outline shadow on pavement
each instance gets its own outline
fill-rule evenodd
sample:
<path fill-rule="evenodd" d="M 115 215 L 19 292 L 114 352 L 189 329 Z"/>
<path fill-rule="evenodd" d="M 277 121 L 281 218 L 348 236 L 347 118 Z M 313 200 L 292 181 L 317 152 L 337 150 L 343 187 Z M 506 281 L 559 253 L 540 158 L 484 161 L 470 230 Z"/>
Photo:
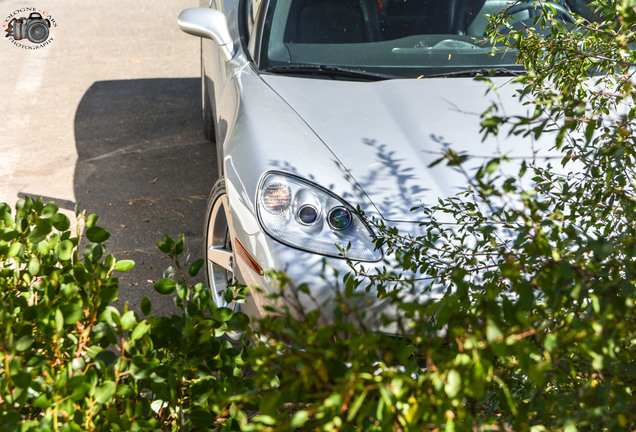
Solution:
<path fill-rule="evenodd" d="M 119 307 L 128 302 L 131 309 L 138 310 L 143 296 L 148 296 L 153 302 L 153 314 L 164 314 L 174 310 L 172 300 L 155 293 L 152 283 L 162 277 L 163 270 L 172 263 L 157 248 L 156 243 L 163 240 L 164 232 L 176 239 L 180 233 L 186 236 L 186 252 L 192 260 L 203 257 L 203 241 L 202 236 L 207 196 L 216 177 L 216 163 L 213 146 L 202 136 L 200 114 L 200 86 L 198 78 L 180 78 L 176 79 L 146 79 L 95 82 L 84 95 L 77 109 L 74 124 L 78 157 L 74 182 L 75 195 L 80 208 L 99 215 L 99 224 L 111 233 L 106 250 L 118 259 L 132 259 L 137 263 L 134 269 L 121 275 Z"/>

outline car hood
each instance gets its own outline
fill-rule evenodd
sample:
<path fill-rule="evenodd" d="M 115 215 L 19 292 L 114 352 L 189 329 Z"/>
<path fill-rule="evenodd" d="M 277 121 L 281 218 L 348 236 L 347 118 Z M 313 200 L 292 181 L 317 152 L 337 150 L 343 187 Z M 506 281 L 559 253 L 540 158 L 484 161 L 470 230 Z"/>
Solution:
<path fill-rule="evenodd" d="M 468 187 L 468 179 L 481 164 L 494 157 L 505 155 L 515 160 L 533 157 L 541 147 L 547 145 L 503 133 L 483 141 L 480 131 L 480 114 L 496 101 L 503 105 L 508 115 L 526 113 L 509 78 L 497 78 L 493 80 L 500 88 L 499 93 L 487 92 L 487 85 L 470 78 L 450 78 L 411 80 L 391 80 L 375 82 L 360 82 L 264 75 L 263 79 L 303 120 L 352 176 L 385 220 L 397 222 L 419 221 L 422 215 L 410 213 L 412 208 L 437 203 L 438 199 L 455 195 Z M 462 169 L 448 167 L 445 163 L 430 167 L 448 148 L 474 156 Z"/>

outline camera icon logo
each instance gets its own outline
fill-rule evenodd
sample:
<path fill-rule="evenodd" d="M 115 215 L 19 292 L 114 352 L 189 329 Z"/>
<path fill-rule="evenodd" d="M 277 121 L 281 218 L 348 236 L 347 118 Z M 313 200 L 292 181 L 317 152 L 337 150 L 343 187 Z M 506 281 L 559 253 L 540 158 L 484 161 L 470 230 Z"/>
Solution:
<path fill-rule="evenodd" d="M 40 44 L 45 42 L 49 36 L 49 30 L 51 26 L 51 22 L 49 19 L 45 18 L 38 12 L 31 12 L 28 18 L 22 17 L 18 18 L 14 18 L 10 21 L 6 30 L 7 34 L 4 37 L 13 37 L 14 41 L 26 39 L 35 44 Z"/>

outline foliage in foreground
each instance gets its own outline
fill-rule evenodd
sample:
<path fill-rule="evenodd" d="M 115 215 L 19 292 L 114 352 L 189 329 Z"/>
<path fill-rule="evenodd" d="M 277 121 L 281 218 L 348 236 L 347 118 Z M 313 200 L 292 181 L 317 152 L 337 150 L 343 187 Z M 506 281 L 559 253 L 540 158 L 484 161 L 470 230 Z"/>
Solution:
<path fill-rule="evenodd" d="M 399 322 L 405 338 L 388 338 L 343 322 L 311 332 L 289 320 L 265 328 L 297 343 L 278 347 L 286 353 L 286 359 L 270 363 L 269 374 L 280 377 L 282 397 L 297 401 L 310 394 L 312 402 L 305 410 L 321 430 L 392 430 L 636 431 L 636 190 L 636 111 L 634 77 L 636 62 L 636 4 L 632 1 L 599 1 L 589 3 L 599 22 L 594 24 L 574 14 L 564 20 L 547 0 L 535 2 L 540 15 L 533 22 L 515 23 L 505 16 L 493 18 L 491 37 L 498 50 L 515 49 L 527 73 L 515 78 L 527 115 L 497 103 L 481 116 L 484 136 L 500 135 L 500 153 L 482 163 L 483 154 L 456 153 L 451 147 L 441 149 L 437 163 L 466 173 L 466 190 L 433 206 L 417 209 L 421 213 L 422 233 L 414 237 L 378 223 L 377 245 L 389 253 L 390 265 L 379 273 L 352 262 L 352 273 L 345 277 L 342 317 L 364 312 L 348 311 L 346 299 L 366 284 L 372 284 L 402 311 Z M 548 144 L 549 155 L 521 161 L 508 157 L 507 143 L 524 136 L 529 150 Z M 432 300 L 408 300 L 410 289 L 416 295 L 427 282 L 429 290 L 445 294 Z M 498 89 L 488 78 L 483 78 L 493 93 Z"/>
<path fill-rule="evenodd" d="M 496 301 L 495 285 L 504 279 L 485 281 L 486 290 L 460 290 L 428 305 L 400 303 L 407 316 L 429 315 L 435 319 L 411 319 L 408 338 L 388 337 L 361 326 L 362 313 L 346 306 L 358 283 L 352 275 L 346 277 L 344 291 L 332 325 L 320 325 L 320 311 L 308 312 L 302 320 L 277 316 L 260 321 L 259 336 L 268 342 L 238 348 L 222 337 L 229 330 L 247 330 L 247 318 L 240 313 L 214 306 L 206 287 L 185 283 L 202 265 L 198 260 L 185 272 L 179 258 L 183 251 L 183 237 L 176 242 L 167 237 L 158 247 L 174 259 L 175 264 L 154 287 L 159 293 L 173 295 L 180 313 L 167 317 L 140 317 L 131 310 L 118 311 L 110 303 L 117 297 L 117 282 L 112 273 L 129 270 L 133 264 L 104 254 L 108 233 L 96 225 L 97 217 L 80 215 L 86 226 L 84 247 L 79 251 L 80 238 L 68 232 L 69 222 L 55 206 L 26 198 L 17 204 L 15 217 L 6 204 L 0 205 L 0 284 L 2 288 L 0 370 L 0 430 L 14 430 L 422 430 L 632 430 L 635 425 L 633 411 L 633 348 L 622 334 L 634 324 L 625 298 L 608 299 L 601 293 L 578 306 L 560 289 L 551 297 Z M 526 284 L 508 276 L 505 284 L 521 283 L 505 290 L 522 293 Z M 560 265 L 541 271 L 549 279 L 561 274 Z M 461 272 L 450 276 L 449 282 L 468 286 Z M 150 302 L 145 298 L 140 308 L 150 314 Z M 606 311 L 616 302 L 623 304 L 609 316 Z M 274 274 L 284 288 L 288 282 L 283 274 Z M 239 291 L 227 299 L 243 301 Z"/>
<path fill-rule="evenodd" d="M 0 205 L 0 329 L 0 428 L 7 430 L 303 430 L 374 431 L 395 430 L 498 431 L 636 431 L 636 315 L 636 268 L 634 104 L 631 72 L 636 64 L 633 1 L 599 1 L 597 14 L 608 17 L 600 26 L 579 20 L 577 32 L 566 32 L 558 21 L 541 31 L 551 18 L 549 4 L 533 29 L 514 29 L 492 37 L 518 50 L 528 73 L 517 78 L 530 114 L 510 118 L 501 106 L 493 106 L 483 117 L 483 132 L 551 139 L 561 156 L 548 163 L 539 160 L 513 165 L 504 152 L 485 162 L 475 176 L 466 176 L 469 189 L 422 212 L 422 234 L 413 238 L 379 225 L 377 242 L 398 265 L 378 274 L 353 263 L 352 272 L 344 278 L 332 325 L 320 324 L 320 311 L 308 312 L 299 320 L 277 315 L 258 323 L 259 335 L 248 333 L 248 338 L 265 342 L 235 347 L 223 338 L 226 331 L 246 329 L 247 317 L 213 305 L 206 287 L 185 283 L 201 266 L 200 260 L 186 269 L 180 261 L 184 241 L 167 238 L 158 246 L 176 261 L 155 287 L 159 293 L 173 295 L 180 312 L 170 317 L 140 317 L 131 310 L 117 311 L 110 304 L 117 294 L 114 272 L 127 270 L 133 264 L 104 254 L 108 234 L 96 225 L 96 216 L 85 217 L 85 243 L 70 234 L 68 221 L 53 205 L 27 199 L 19 202 L 14 216 L 7 205 Z M 398 324 L 406 337 L 387 337 L 362 326 L 364 311 L 350 310 L 349 299 L 370 282 L 402 310 Z M 421 285 L 407 276 L 436 281 L 428 287 L 446 293 L 435 301 L 411 302 L 397 296 Z M 471 162 L 472 155 L 443 150 L 438 161 L 460 169 Z M 283 289 L 290 289 L 283 273 L 273 273 Z M 441 213 L 456 220 L 452 227 L 436 219 Z M 151 303 L 145 299 L 140 308 L 148 315 Z M 229 300 L 243 301 L 240 289 Z M 508 176 L 510 166 L 518 167 L 518 175 Z M 494 28 L 508 28 L 502 20 Z"/>
<path fill-rule="evenodd" d="M 159 245 L 160 249 L 174 257 L 178 266 L 167 270 L 164 278 L 155 284 L 158 292 L 168 294 L 174 292 L 177 306 L 182 313 L 166 317 L 149 316 L 146 320 L 126 307 L 122 312 L 111 305 L 118 295 L 118 282 L 113 273 L 130 270 L 134 264 L 130 261 L 116 261 L 112 255 L 105 255 L 104 243 L 109 237 L 108 232 L 97 225 L 97 215 L 79 215 L 86 229 L 84 238 L 71 234 L 69 218 L 58 212 L 57 205 L 27 198 L 17 202 L 15 216 L 7 204 L 0 205 L 0 430 L 9 430 L 186 430 L 214 423 L 211 412 L 222 413 L 231 407 L 231 395 L 250 387 L 250 381 L 241 378 L 242 352 L 219 337 L 234 325 L 243 326 L 242 316 L 217 307 L 211 300 L 209 290 L 200 285 L 190 287 L 185 284 L 177 256 L 183 252 L 183 237 L 176 242 L 168 237 Z M 150 314 L 151 302 L 145 297 L 140 308 Z M 202 263 L 198 260 L 187 271 L 195 275 Z"/>

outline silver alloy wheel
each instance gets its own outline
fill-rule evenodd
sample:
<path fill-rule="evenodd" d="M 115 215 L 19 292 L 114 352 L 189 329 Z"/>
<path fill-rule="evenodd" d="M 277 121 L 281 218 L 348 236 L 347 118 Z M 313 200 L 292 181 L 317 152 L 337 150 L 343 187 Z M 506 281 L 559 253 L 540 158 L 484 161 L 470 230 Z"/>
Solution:
<path fill-rule="evenodd" d="M 220 307 L 227 307 L 234 310 L 238 310 L 238 305 L 232 301 L 229 305 L 225 299 L 225 295 L 228 285 L 235 283 L 234 266 L 234 256 L 230 231 L 227 214 L 229 208 L 223 180 L 220 180 L 214 187 L 211 198 L 211 209 L 209 213 L 206 230 L 206 262 L 208 282 L 214 302 Z M 242 332 L 229 331 L 225 334 L 232 340 L 239 340 Z"/>
<path fill-rule="evenodd" d="M 227 303 L 224 296 L 228 284 L 232 283 L 233 279 L 233 255 L 229 233 L 229 228 L 225 211 L 227 204 L 227 197 L 224 193 L 215 200 L 208 222 L 206 255 L 208 268 L 208 276 L 213 298 L 218 307 L 227 307 Z"/>

